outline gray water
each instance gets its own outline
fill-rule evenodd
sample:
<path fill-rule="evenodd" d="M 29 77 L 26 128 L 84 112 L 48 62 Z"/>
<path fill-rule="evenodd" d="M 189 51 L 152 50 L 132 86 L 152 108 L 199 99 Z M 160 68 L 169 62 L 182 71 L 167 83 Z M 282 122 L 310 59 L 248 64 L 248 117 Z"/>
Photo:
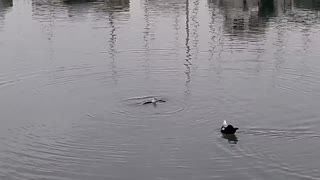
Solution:
<path fill-rule="evenodd" d="M 320 49 L 320 1 L 316 0 L 156 0 L 68 0 L 0 0 L 0 7 L 0 180 L 188 180 L 237 179 L 320 179 L 320 120 Z M 235 136 L 221 136 L 220 130 L 223 120 L 240 128 Z M 165 103 L 142 105 L 150 96 L 165 99 Z"/>

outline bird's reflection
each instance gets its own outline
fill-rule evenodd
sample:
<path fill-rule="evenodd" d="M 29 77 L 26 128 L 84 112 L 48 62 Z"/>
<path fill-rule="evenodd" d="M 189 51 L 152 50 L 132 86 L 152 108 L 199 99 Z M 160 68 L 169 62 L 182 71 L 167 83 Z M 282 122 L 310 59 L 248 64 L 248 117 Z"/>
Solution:
<path fill-rule="evenodd" d="M 238 140 L 237 136 L 234 134 L 223 134 L 222 136 L 223 138 L 228 140 L 228 143 L 233 144 L 237 144 Z"/>

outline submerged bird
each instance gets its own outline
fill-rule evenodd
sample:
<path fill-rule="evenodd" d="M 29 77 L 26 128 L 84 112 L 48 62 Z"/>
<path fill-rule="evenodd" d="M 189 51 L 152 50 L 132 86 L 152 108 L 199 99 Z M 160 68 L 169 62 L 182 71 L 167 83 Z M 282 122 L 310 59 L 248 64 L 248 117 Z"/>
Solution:
<path fill-rule="evenodd" d="M 224 120 L 223 125 L 221 128 L 221 133 L 226 134 L 233 134 L 239 129 L 232 126 L 233 125 L 228 125 L 226 121 L 227 120 Z"/>
<path fill-rule="evenodd" d="M 143 102 L 143 105 L 148 104 L 152 104 L 150 103 L 155 104 L 158 102 L 167 102 L 164 100 L 155 98 L 154 96 L 153 98 L 152 98 L 147 101 Z"/>

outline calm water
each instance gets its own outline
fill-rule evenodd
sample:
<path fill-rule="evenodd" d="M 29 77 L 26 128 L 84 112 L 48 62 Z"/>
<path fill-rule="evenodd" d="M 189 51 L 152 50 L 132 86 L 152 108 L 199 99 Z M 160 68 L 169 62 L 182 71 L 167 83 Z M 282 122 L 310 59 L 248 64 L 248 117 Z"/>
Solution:
<path fill-rule="evenodd" d="M 0 110 L 1 114 L 0 137 L 0 180 L 11 180 L 201 180 L 224 179 L 320 179 L 320 120 L 320 13 L 320 1 L 313 0 L 205 0 L 71 0 L 0 0 Z M 240 128 L 236 136 L 224 137 L 220 134 L 219 129 L 224 119 Z M 167 102 L 156 105 L 140 105 L 148 98 L 153 96 L 163 98 Z"/>

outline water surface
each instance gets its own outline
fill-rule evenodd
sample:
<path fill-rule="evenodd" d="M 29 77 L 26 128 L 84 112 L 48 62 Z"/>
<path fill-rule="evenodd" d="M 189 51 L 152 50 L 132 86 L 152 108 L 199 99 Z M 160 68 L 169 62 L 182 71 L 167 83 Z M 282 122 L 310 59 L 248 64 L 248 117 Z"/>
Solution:
<path fill-rule="evenodd" d="M 236 179 L 320 179 L 319 145 L 320 135 L 319 108 L 320 102 L 320 19 L 319 15 L 320 1 L 314 0 L 242 0 L 211 0 L 207 1 L 193 0 L 67 0 L 0 0 L 0 109 L 1 115 L 0 138 L 0 179 L 9 180 L 113 180 L 189 180 Z M 236 136 L 222 136 L 218 131 L 224 119 L 240 128 Z M 150 96 L 165 99 L 165 103 L 142 105 Z"/>

